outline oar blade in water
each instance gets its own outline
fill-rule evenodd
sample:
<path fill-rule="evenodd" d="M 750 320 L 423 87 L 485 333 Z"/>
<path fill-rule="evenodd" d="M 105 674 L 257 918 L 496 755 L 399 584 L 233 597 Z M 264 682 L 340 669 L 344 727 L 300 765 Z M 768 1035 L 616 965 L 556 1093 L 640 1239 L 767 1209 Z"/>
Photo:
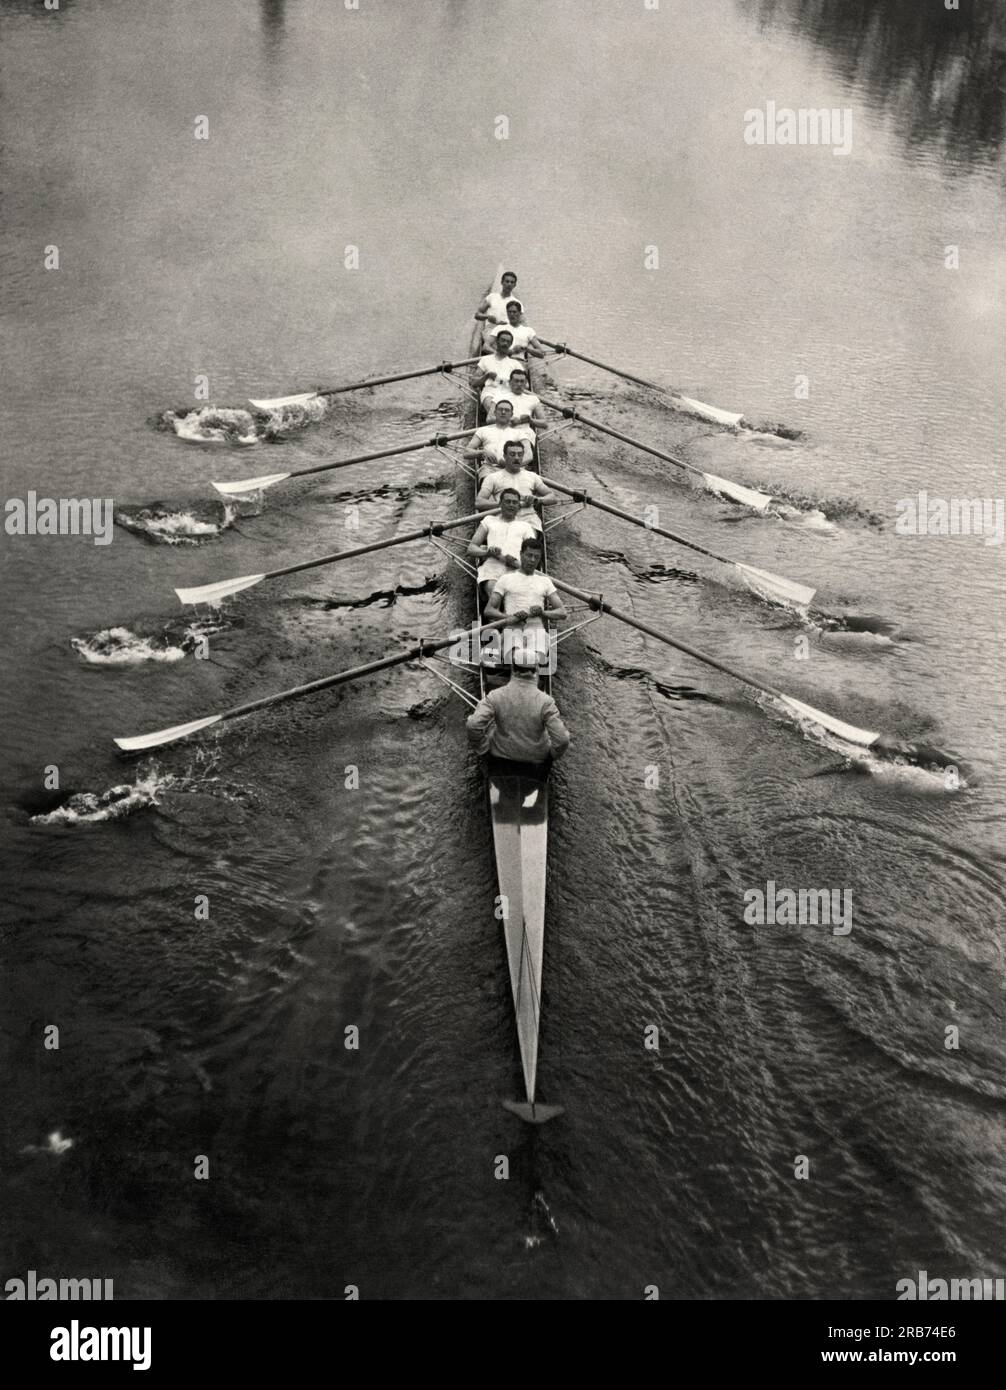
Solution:
<path fill-rule="evenodd" d="M 811 602 L 816 592 L 814 589 L 783 577 L 739 562 L 734 562 L 736 569 L 752 591 L 768 601 L 782 604 L 789 607 L 805 610 Z"/>
<path fill-rule="evenodd" d="M 249 404 L 256 409 L 264 411 L 273 411 L 288 406 L 303 406 L 320 399 L 320 392 L 311 391 L 278 398 L 264 399 L 255 399 L 249 398 Z"/>
<path fill-rule="evenodd" d="M 859 728 L 846 723 L 788 696 L 781 696 L 781 701 L 789 711 L 800 719 L 810 722 L 846 741 L 865 747 L 871 746 L 880 738 L 880 734 Z"/>
<path fill-rule="evenodd" d="M 702 478 L 707 489 L 717 494 L 738 502 L 760 512 L 765 512 L 774 500 L 771 496 L 743 486 L 704 471 Z"/>
<path fill-rule="evenodd" d="M 257 584 L 265 578 L 265 574 L 255 574 L 217 582 L 198 587 L 188 588 L 176 588 L 175 592 L 182 604 L 204 604 L 214 605 L 229 597 Z"/>
<path fill-rule="evenodd" d="M 153 732 L 145 735 L 115 738 L 114 741 L 120 750 L 127 752 L 143 751 L 181 740 L 220 721 L 221 715 L 213 715 L 183 724 Z"/>
<path fill-rule="evenodd" d="M 245 495 L 261 491 L 285 480 L 290 477 L 290 473 L 278 473 L 273 475 L 263 475 L 258 477 L 226 483 L 213 482 L 212 485 L 217 491 L 226 496 Z"/>
<path fill-rule="evenodd" d="M 694 415 L 731 428 L 738 428 L 743 418 L 742 413 L 729 412 L 686 397 L 675 394 L 675 400 L 679 407 Z"/>

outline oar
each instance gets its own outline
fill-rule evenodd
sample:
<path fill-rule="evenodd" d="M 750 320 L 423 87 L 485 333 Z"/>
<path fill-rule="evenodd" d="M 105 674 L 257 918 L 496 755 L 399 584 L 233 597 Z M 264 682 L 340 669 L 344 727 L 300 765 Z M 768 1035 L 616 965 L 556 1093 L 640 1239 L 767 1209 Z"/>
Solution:
<path fill-rule="evenodd" d="M 574 350 L 564 343 L 560 344 L 541 338 L 541 342 L 562 354 L 570 356 L 634 383 L 670 396 L 688 412 L 717 423 L 733 428 L 739 427 L 743 419 L 743 414 L 726 411 L 689 398 L 672 388 L 661 386 Z"/>
<path fill-rule="evenodd" d="M 542 398 L 542 403 L 563 416 L 628 444 L 664 461 L 668 462 L 701 478 L 705 487 L 715 494 L 727 497 L 762 513 L 774 502 L 771 496 L 707 472 L 672 455 L 584 416 L 574 407 L 568 407 Z"/>
<path fill-rule="evenodd" d="M 585 603 L 596 611 L 603 612 L 636 629 L 720 671 L 738 681 L 762 692 L 781 702 L 790 712 L 817 725 L 847 741 L 865 747 L 873 746 L 882 737 L 879 733 L 861 729 L 822 712 L 760 681 L 729 666 L 706 653 L 664 632 L 638 620 L 631 615 L 606 602 L 601 595 L 593 595 L 557 579 L 554 574 L 549 576 L 557 588 Z"/>
<path fill-rule="evenodd" d="M 582 415 L 577 408 L 564 406 L 543 398 L 542 403 L 567 418 L 615 438 L 653 456 L 670 463 L 701 478 L 705 487 L 716 494 L 728 497 L 763 513 L 774 501 L 771 496 L 707 472 L 672 455 Z"/>
<path fill-rule="evenodd" d="M 224 599 L 265 581 L 313 568 L 355 558 L 384 549 L 440 535 L 447 531 L 483 521 L 490 512 L 480 512 L 446 522 L 433 524 L 424 528 L 350 549 L 329 554 L 259 574 L 246 575 L 193 588 L 176 588 L 175 592 L 183 604 L 218 603 Z"/>
<path fill-rule="evenodd" d="M 236 706 L 215 714 L 148 734 L 113 739 L 119 749 L 129 753 L 145 751 L 179 741 L 211 726 L 247 715 L 253 712 L 374 674 L 424 657 L 452 646 L 461 639 L 455 635 L 430 642 L 422 641 L 415 647 L 354 668 Z M 508 617 L 481 625 L 480 631 L 499 629 L 511 622 Z"/>
<path fill-rule="evenodd" d="M 749 587 L 762 598 L 788 606 L 806 609 L 816 593 L 814 589 L 769 572 L 724 557 L 689 539 L 656 525 L 652 525 L 616 507 L 592 497 L 582 490 L 572 489 L 542 476 L 545 486 L 570 497 L 576 501 L 599 509 L 641 528 L 667 538 L 696 552 L 733 567 Z"/>
<path fill-rule="evenodd" d="M 320 396 L 332 396 L 370 387 L 403 381 L 442 372 L 446 372 L 475 363 L 478 358 L 469 358 L 454 362 L 442 362 L 437 365 L 335 387 L 328 387 L 278 398 L 264 399 L 250 399 L 249 403 L 257 409 L 267 411 L 290 405 L 304 404 Z"/>
<path fill-rule="evenodd" d="M 212 482 L 213 487 L 225 496 L 239 495 L 261 491 L 285 480 L 381 459 L 412 452 L 421 448 L 438 447 L 474 434 L 474 428 L 455 433 L 437 435 L 430 439 L 415 441 L 396 447 L 290 471 L 225 483 Z"/>

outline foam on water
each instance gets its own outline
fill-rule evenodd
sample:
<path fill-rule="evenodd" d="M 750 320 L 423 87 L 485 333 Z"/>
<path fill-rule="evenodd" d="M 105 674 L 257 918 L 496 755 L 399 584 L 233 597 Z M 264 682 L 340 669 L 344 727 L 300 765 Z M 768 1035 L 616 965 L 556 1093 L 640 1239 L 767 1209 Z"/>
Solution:
<path fill-rule="evenodd" d="M 102 793 L 86 792 L 72 794 L 66 802 L 49 812 L 33 816 L 29 822 L 33 825 L 60 826 L 66 828 L 95 825 L 107 821 L 121 819 L 138 810 L 157 804 L 158 795 L 175 785 L 176 778 L 153 768 L 133 783 L 117 785 Z"/>
<path fill-rule="evenodd" d="M 149 662 L 162 663 L 174 663 L 184 659 L 200 639 L 222 630 L 222 624 L 192 622 L 186 625 L 173 624 L 159 632 L 147 634 L 138 633 L 125 626 L 114 626 L 69 641 L 71 646 L 88 664 L 110 666 L 133 666 Z"/>
<path fill-rule="evenodd" d="M 162 418 L 166 426 L 170 426 L 178 437 L 189 443 L 250 446 L 258 443 L 258 435 L 252 414 L 246 409 L 206 407 L 183 414 L 167 410 Z"/>
<path fill-rule="evenodd" d="M 162 508 L 157 505 L 139 508 L 134 511 L 120 510 L 115 513 L 115 523 L 154 542 L 172 545 L 197 544 L 204 540 L 215 537 L 233 525 L 239 510 L 236 503 L 226 502 L 220 504 L 215 518 L 210 515 L 199 516 L 194 509 L 169 510 L 166 505 Z M 217 504 L 209 503 L 206 508 L 217 508 Z"/>

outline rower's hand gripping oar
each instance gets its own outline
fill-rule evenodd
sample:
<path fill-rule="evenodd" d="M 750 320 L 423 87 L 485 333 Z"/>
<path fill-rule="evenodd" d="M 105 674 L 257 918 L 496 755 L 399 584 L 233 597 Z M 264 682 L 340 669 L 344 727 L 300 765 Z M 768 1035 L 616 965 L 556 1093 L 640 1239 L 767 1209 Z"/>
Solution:
<path fill-rule="evenodd" d="M 543 338 L 539 340 L 561 355 L 570 356 L 634 383 L 670 396 L 676 403 L 676 408 L 693 415 L 730 428 L 739 428 L 744 420 L 741 413 L 725 411 L 685 396 L 673 388 L 661 386 L 574 350 L 564 343 L 559 344 Z"/>
<path fill-rule="evenodd" d="M 327 387 L 277 398 L 261 399 L 249 399 L 249 403 L 258 410 L 271 411 L 288 406 L 305 405 L 318 398 L 332 396 L 379 385 L 394 383 L 429 375 L 447 372 L 475 363 L 478 358 L 469 358 L 454 362 L 443 361 L 437 365 L 334 387 Z"/>
<path fill-rule="evenodd" d="M 887 743 L 879 733 L 858 728 L 814 708 L 757 679 L 738 671 L 706 653 L 616 608 L 597 595 L 593 595 L 557 579 L 553 573 L 550 577 L 558 589 L 576 598 L 596 611 L 605 613 L 668 645 L 781 702 L 791 715 L 813 723 L 844 740 L 862 747 L 871 747 L 879 741 L 882 748 Z"/>
<path fill-rule="evenodd" d="M 430 642 L 422 641 L 415 647 L 360 666 L 236 706 L 215 714 L 143 735 L 115 738 L 114 742 L 121 751 L 128 753 L 144 752 L 182 740 L 209 727 L 276 705 L 359 679 L 375 673 L 414 661 L 452 646 L 467 634 L 458 634 Z M 512 622 L 508 617 L 481 625 L 480 631 L 500 629 Z"/>
<path fill-rule="evenodd" d="M 404 454 L 423 448 L 439 447 L 467 437 L 474 433 L 474 428 L 454 433 L 437 435 L 430 439 L 419 440 L 391 448 L 285 472 L 226 483 L 213 482 L 212 486 L 224 496 L 235 496 L 259 492 L 286 480 Z"/>
<path fill-rule="evenodd" d="M 733 567 L 752 591 L 768 601 L 805 611 L 816 594 L 814 589 L 777 575 L 724 557 L 685 537 L 654 524 L 647 523 L 616 507 L 592 497 L 584 491 L 570 488 L 542 476 L 545 486 L 570 497 L 574 500 L 601 510 L 648 531 L 667 538 L 696 552 Z"/>
<path fill-rule="evenodd" d="M 176 595 L 183 604 L 217 604 L 227 598 L 265 581 L 317 567 L 351 559 L 392 547 L 441 535 L 448 531 L 482 521 L 499 508 L 492 509 L 442 523 L 438 523 L 393 537 L 297 563 L 260 574 L 246 575 L 191 588 L 175 588 Z"/>
<path fill-rule="evenodd" d="M 583 416 L 576 407 L 570 407 L 542 398 L 542 404 L 571 420 L 614 438 L 697 476 L 709 491 L 764 513 L 772 504 L 774 500 L 772 496 L 709 473 L 696 466 L 603 424 Z"/>

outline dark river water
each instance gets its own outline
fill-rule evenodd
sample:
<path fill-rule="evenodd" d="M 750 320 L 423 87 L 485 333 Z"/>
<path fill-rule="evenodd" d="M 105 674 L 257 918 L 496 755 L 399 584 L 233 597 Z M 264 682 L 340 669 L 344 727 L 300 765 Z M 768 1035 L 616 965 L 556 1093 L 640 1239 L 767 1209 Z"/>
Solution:
<path fill-rule="evenodd" d="M 5 599 L 3 1037 L 3 1273 L 114 1277 L 117 1297 L 394 1298 L 643 1298 L 893 1298 L 899 1278 L 1002 1275 L 1006 759 L 1002 536 L 897 534 L 901 498 L 1001 498 L 1006 299 L 1003 174 L 1006 26 L 1002 8 L 836 0 L 703 0 L 702 5 L 436 0 L 341 7 L 335 0 L 63 0 L 57 13 L 28 0 L 0 0 L 4 497 L 113 497 L 119 522 L 107 546 L 84 536 L 0 536 Z M 194 630 L 171 588 L 265 570 L 462 514 L 454 456 L 430 448 L 288 484 L 228 511 L 209 484 L 402 445 L 456 425 L 460 387 L 438 376 L 336 398 L 323 418 L 251 447 L 186 443 L 161 416 L 461 357 L 474 306 L 500 260 L 511 262 L 538 332 L 770 428 L 731 431 L 671 410 L 665 397 L 566 358 L 549 364 L 557 391 L 595 419 L 779 499 L 765 516 L 686 484 L 673 466 L 576 424 L 555 429 L 547 458 L 559 478 L 726 555 L 813 586 L 829 611 L 879 619 L 854 632 L 758 602 L 724 565 L 596 512 L 580 512 L 554 533 L 553 571 L 729 664 L 856 725 L 947 749 L 959 781 L 827 744 L 737 681 L 606 617 L 570 640 L 554 688 L 574 741 L 554 780 L 540 1081 L 567 1115 L 532 1133 L 500 1108 L 520 1081 L 480 774 L 467 749 L 461 702 L 415 666 L 251 717 L 137 763 L 117 761 L 111 738 L 160 728 L 331 673 L 469 621 L 468 592 L 441 551 L 417 544 L 258 587 Z M 770 882 L 851 893 L 853 930 L 746 923 L 745 894 Z M 850 149 L 745 142 L 745 113 L 767 104 L 851 111 Z"/>

